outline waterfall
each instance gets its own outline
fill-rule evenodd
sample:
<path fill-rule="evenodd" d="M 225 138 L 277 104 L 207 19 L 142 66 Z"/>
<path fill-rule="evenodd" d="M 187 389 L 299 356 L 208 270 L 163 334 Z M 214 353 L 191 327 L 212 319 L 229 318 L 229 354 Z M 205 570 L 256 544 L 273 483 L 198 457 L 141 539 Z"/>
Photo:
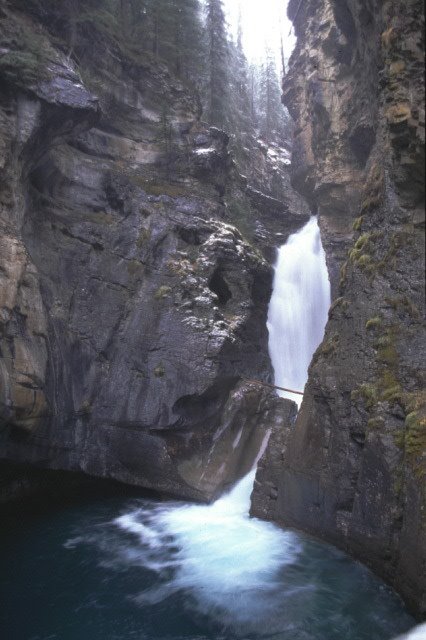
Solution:
<path fill-rule="evenodd" d="M 272 294 L 268 315 L 269 351 L 275 375 L 275 385 L 303 392 L 307 377 L 308 369 L 312 356 L 322 340 L 330 306 L 330 288 L 324 250 L 321 244 L 320 233 L 316 217 L 312 217 L 302 230 L 290 236 L 288 240 L 278 251 Z M 280 395 L 295 401 L 300 406 L 302 396 L 280 391 Z"/>
<path fill-rule="evenodd" d="M 175 576 L 165 585 L 149 590 L 140 596 L 139 603 L 164 601 L 173 593 L 183 589 L 191 592 L 193 601 L 200 612 L 205 614 L 210 612 L 221 618 L 223 623 L 258 631 L 257 620 L 273 615 L 278 600 L 280 604 L 284 593 L 277 588 L 277 578 L 288 564 L 294 563 L 302 548 L 294 533 L 282 531 L 273 525 L 249 518 L 250 499 L 255 473 L 254 469 L 234 487 L 232 491 L 209 506 L 190 505 L 158 507 L 147 512 L 142 509 L 117 519 L 116 523 L 120 528 L 140 536 L 141 543 L 148 544 L 145 565 L 164 568 L 170 558 Z M 330 290 L 324 252 L 322 248 L 317 220 L 313 217 L 302 230 L 291 236 L 279 252 L 268 319 L 270 353 L 275 372 L 275 384 L 303 390 L 311 357 L 323 336 L 330 300 Z M 296 592 L 312 589 L 312 584 L 297 586 Z M 172 553 L 177 546 L 179 553 Z"/>

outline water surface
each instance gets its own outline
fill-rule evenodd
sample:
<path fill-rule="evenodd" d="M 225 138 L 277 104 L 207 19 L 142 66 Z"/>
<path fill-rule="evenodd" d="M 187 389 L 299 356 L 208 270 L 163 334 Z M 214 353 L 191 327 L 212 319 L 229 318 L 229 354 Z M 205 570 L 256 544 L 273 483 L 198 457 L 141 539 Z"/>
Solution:
<path fill-rule="evenodd" d="M 396 595 L 362 566 L 334 548 L 269 523 L 249 518 L 247 512 L 253 476 L 249 475 L 236 486 L 231 493 L 209 506 L 141 499 L 104 499 L 3 523 L 0 539 L 0 628 L 7 631 L 1 636 L 12 640 L 261 640 L 388 640 L 413 626 L 413 622 Z"/>

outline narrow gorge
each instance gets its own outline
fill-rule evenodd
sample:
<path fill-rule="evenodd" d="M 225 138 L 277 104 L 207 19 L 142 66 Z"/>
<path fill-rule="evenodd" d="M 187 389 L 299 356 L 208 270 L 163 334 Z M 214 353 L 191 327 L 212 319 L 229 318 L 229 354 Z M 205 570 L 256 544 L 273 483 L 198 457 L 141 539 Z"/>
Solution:
<path fill-rule="evenodd" d="M 13 639 L 222 640 L 392 640 L 426 618 L 426 429 L 424 297 L 424 10 L 419 0 L 308 0 L 270 1 L 263 18 L 260 5 L 217 0 L 0 0 L 0 511 L 4 524 L 0 529 L 0 627 Z M 291 56 L 284 36 L 286 8 L 297 40 Z M 260 39 L 276 37 L 261 65 L 255 62 Z M 276 80 L 279 63 L 283 74 L 282 99 Z"/>

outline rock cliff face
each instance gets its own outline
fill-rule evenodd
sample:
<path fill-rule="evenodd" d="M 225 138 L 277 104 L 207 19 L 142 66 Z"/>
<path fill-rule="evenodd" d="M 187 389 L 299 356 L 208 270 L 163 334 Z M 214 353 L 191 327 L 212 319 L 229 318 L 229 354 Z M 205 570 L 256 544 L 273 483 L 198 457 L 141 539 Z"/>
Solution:
<path fill-rule="evenodd" d="M 259 469 L 252 512 L 310 532 L 340 546 L 368 564 L 398 589 L 412 609 L 422 616 L 426 615 L 426 417 L 424 387 L 424 162 L 423 5 L 416 0 L 376 2 L 372 0 L 290 0 L 289 11 L 299 38 L 284 85 L 284 100 L 296 122 L 293 183 L 318 212 L 334 295 L 324 341 L 313 358 L 302 408 L 292 433 L 274 435 Z"/>
<path fill-rule="evenodd" d="M 267 220 L 259 229 L 250 218 L 243 222 L 253 231 L 248 241 L 234 224 L 243 227 L 231 203 L 252 197 L 247 180 L 239 175 L 229 153 L 227 135 L 201 122 L 196 101 L 162 64 L 130 58 L 98 38 L 96 31 L 79 34 L 70 59 L 56 34 L 48 32 L 49 15 L 21 12 L 4 0 L 0 4 L 1 37 L 0 46 L 0 419 L 1 429 L 0 458 L 58 469 L 76 470 L 195 499 L 208 499 L 249 470 L 280 401 L 268 392 L 244 382 L 243 377 L 265 379 L 271 374 L 267 351 L 266 312 L 271 289 L 271 267 L 261 253 L 271 255 L 271 232 L 267 229 L 268 197 L 252 190 L 263 203 L 257 217 Z M 290 202 L 274 201 L 288 234 L 302 225 L 307 215 L 293 215 Z"/>

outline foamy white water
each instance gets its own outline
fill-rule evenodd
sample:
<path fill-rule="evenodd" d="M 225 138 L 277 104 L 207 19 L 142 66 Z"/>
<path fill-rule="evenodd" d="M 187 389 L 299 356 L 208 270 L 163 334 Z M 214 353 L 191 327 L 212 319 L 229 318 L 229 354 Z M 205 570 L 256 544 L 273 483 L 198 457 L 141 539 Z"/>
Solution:
<path fill-rule="evenodd" d="M 307 377 L 308 368 L 313 355 L 323 338 L 330 305 L 330 286 L 325 256 L 321 241 L 317 219 L 313 216 L 302 230 L 290 236 L 286 244 L 280 247 L 276 264 L 273 289 L 268 315 L 269 351 L 275 375 L 275 385 L 303 392 Z M 302 396 L 280 391 L 279 395 L 295 401 L 300 406 Z"/>
<path fill-rule="evenodd" d="M 255 469 L 235 486 L 231 492 L 223 496 L 211 505 L 159 505 L 149 511 L 138 509 L 117 519 L 115 523 L 122 529 L 137 536 L 146 553 L 143 562 L 146 566 L 172 569 L 172 577 L 159 588 L 155 587 L 140 594 L 137 599 L 140 604 L 161 602 L 181 590 L 191 595 L 195 607 L 201 614 L 213 614 L 225 624 L 241 626 L 246 629 L 257 628 L 260 615 L 264 619 L 276 604 L 275 594 L 279 583 L 279 574 L 286 565 L 292 563 L 301 549 L 296 534 L 282 530 L 271 524 L 249 517 L 250 498 L 255 474 Z"/>

